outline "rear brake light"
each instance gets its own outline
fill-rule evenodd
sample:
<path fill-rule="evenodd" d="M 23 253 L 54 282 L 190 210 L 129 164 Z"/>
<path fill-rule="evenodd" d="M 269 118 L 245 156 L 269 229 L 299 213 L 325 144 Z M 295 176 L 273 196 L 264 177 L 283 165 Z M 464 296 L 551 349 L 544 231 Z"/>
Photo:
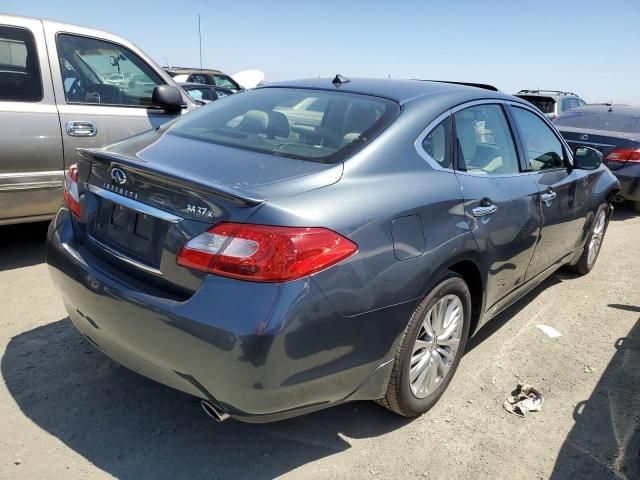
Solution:
<path fill-rule="evenodd" d="M 605 160 L 616 161 L 623 161 L 640 162 L 640 149 L 633 149 L 617 148 L 612 151 L 606 156 Z"/>
<path fill-rule="evenodd" d="M 322 228 L 305 228 L 229 223 L 221 223 L 202 234 L 190 240 L 181 250 L 176 261 L 179 265 L 210 273 L 239 279 L 263 282 L 284 282 L 304 277 L 329 267 L 352 255 L 357 252 L 358 246 L 346 238 L 330 230 Z"/>
<path fill-rule="evenodd" d="M 77 164 L 73 164 L 64 172 L 64 185 L 63 196 L 65 204 L 73 214 L 79 217 L 81 214 L 81 210 L 78 186 L 78 169 Z"/>

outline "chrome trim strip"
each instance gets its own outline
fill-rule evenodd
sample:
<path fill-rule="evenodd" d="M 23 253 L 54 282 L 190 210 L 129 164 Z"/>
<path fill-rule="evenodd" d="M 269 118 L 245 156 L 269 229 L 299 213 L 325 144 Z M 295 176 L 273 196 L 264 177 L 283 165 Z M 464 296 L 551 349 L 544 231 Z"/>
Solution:
<path fill-rule="evenodd" d="M 61 169 L 60 171 L 47 171 L 25 172 L 8 172 L 0 173 L 0 191 L 30 190 L 35 189 L 50 189 L 61 188 L 63 184 L 63 177 L 64 173 Z"/>
<path fill-rule="evenodd" d="M 125 255 L 124 255 L 100 241 L 96 239 L 90 235 L 87 236 L 91 241 L 104 250 L 120 260 L 147 272 L 160 276 L 163 276 L 163 274 L 160 270 L 137 261 Z"/>
<path fill-rule="evenodd" d="M 120 204 L 138 212 L 145 214 L 173 223 L 178 223 L 184 219 L 177 216 L 154 207 L 131 199 L 107 190 L 103 189 L 92 184 L 85 184 L 86 189 L 96 195 L 118 204 Z"/>

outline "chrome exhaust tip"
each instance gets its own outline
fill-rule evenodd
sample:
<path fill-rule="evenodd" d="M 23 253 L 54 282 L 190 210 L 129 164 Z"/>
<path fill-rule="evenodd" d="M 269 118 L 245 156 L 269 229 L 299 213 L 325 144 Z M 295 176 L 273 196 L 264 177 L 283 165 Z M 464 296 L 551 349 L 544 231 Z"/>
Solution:
<path fill-rule="evenodd" d="M 200 405 L 203 410 L 209 417 L 213 418 L 216 422 L 220 423 L 230 418 L 230 415 L 222 411 L 220 408 L 205 400 L 201 400 Z"/>

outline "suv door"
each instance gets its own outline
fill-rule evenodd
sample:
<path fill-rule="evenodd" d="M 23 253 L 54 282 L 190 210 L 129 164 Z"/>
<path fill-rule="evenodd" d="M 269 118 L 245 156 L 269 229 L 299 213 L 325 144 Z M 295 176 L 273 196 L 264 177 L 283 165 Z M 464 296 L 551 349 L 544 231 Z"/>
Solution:
<path fill-rule="evenodd" d="M 47 53 L 44 47 L 44 36 L 41 23 L 37 20 L 13 17 L 4 21 L 0 15 L 0 224 L 51 218 L 58 208 L 62 197 L 63 156 L 60 126 L 47 65 Z"/>
<path fill-rule="evenodd" d="M 537 184 L 540 192 L 542 227 L 540 237 L 527 273 L 527 279 L 531 278 L 575 252 L 581 240 L 584 226 L 587 205 L 586 198 L 586 187 L 588 180 L 588 172 L 572 169 L 566 148 L 560 137 L 545 119 L 535 111 L 524 106 L 512 104 L 510 108 L 523 150 L 527 168 L 532 173 L 531 177 Z"/>
<path fill-rule="evenodd" d="M 121 45 L 115 41 L 92 37 L 86 34 L 61 32 L 56 31 L 56 24 L 44 24 L 51 57 L 51 68 L 54 79 L 64 143 L 65 161 L 67 165 L 75 163 L 77 147 L 100 147 L 159 126 L 181 114 L 164 111 L 153 107 L 151 99 L 155 86 L 168 83 L 158 69 L 152 68 L 149 62 L 131 48 Z"/>
<path fill-rule="evenodd" d="M 456 174 L 463 189 L 464 205 L 467 220 L 481 251 L 488 277 L 486 281 L 486 308 L 491 316 L 498 307 L 498 302 L 525 281 L 526 272 L 538 238 L 540 223 L 538 187 L 531 175 L 521 173 L 521 164 L 512 132 L 502 103 L 493 101 L 460 108 L 454 111 L 454 118 L 456 146 Z"/>

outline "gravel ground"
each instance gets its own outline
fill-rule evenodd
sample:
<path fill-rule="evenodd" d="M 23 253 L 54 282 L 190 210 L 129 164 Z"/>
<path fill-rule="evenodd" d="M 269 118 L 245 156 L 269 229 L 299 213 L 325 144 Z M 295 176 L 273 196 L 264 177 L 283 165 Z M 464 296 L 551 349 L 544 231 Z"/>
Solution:
<path fill-rule="evenodd" d="M 0 227 L 0 348 L 2 377 L 0 383 L 0 478 L 122 478 L 126 479 L 227 478 L 452 478 L 578 478 L 583 479 L 640 478 L 640 259 L 638 252 L 640 217 L 621 207 L 611 223 L 598 263 L 590 275 L 580 278 L 559 271 L 523 300 L 491 322 L 474 338 L 448 391 L 430 412 L 416 420 L 401 419 L 370 402 L 357 402 L 275 424 L 249 425 L 233 421 L 217 424 L 204 415 L 193 398 L 147 380 L 110 361 L 78 335 L 68 320 L 43 262 L 46 224 Z M 521 419 L 502 410 L 504 397 L 523 380 L 541 389 L 546 399 L 542 411 Z M 541 323 L 555 327 L 563 336 L 552 340 L 534 326 Z"/>

